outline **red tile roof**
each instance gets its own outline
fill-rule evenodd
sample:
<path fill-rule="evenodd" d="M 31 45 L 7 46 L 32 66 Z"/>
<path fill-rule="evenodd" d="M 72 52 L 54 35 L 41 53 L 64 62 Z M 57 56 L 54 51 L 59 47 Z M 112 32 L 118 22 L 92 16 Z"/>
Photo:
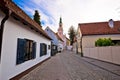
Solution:
<path fill-rule="evenodd" d="M 45 37 L 49 39 L 51 39 L 45 32 L 41 27 L 39 24 L 38 24 L 33 20 L 22 10 L 13 2 L 11 1 L 13 0 L 0 0 L 0 9 L 7 14 L 9 13 L 6 13 L 6 11 L 11 10 L 12 11 L 11 16 L 18 18 L 20 21 L 21 22 L 28 25 L 29 27 L 33 29 L 37 32 L 38 32 Z"/>
<path fill-rule="evenodd" d="M 120 21 L 114 21 L 114 27 L 112 28 L 109 27 L 108 22 L 102 22 L 92 23 L 88 23 L 78 24 L 78 25 L 80 28 L 82 35 L 102 35 L 115 34 L 120 34 Z"/>

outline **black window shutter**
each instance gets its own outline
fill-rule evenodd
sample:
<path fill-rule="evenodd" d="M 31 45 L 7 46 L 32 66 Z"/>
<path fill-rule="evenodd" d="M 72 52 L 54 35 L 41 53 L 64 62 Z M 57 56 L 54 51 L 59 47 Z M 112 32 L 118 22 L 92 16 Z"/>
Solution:
<path fill-rule="evenodd" d="M 33 45 L 32 50 L 33 48 L 32 55 L 32 59 L 35 59 L 36 57 L 36 42 L 33 42 Z"/>
<path fill-rule="evenodd" d="M 40 43 L 40 56 L 42 56 L 42 43 Z"/>
<path fill-rule="evenodd" d="M 45 47 L 43 42 L 42 47 L 42 52 L 44 56 L 45 53 Z"/>
<path fill-rule="evenodd" d="M 22 39 L 18 38 L 17 47 L 17 59 L 16 64 L 19 64 L 24 62 L 25 49 L 26 40 L 24 39 Z"/>
<path fill-rule="evenodd" d="M 47 53 L 47 45 L 45 43 L 45 56 Z"/>
<path fill-rule="evenodd" d="M 40 56 L 43 56 L 43 43 L 40 43 Z"/>

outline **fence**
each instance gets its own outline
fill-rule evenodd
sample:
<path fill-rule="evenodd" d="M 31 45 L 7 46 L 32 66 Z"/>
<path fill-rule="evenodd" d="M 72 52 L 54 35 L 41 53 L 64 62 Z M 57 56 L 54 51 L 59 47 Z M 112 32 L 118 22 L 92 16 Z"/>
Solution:
<path fill-rule="evenodd" d="M 84 56 L 97 59 L 100 60 L 101 60 L 113 63 L 118 64 L 120 65 L 120 46 L 111 46 L 109 47 L 101 47 L 87 48 L 83 48 L 83 52 Z"/>

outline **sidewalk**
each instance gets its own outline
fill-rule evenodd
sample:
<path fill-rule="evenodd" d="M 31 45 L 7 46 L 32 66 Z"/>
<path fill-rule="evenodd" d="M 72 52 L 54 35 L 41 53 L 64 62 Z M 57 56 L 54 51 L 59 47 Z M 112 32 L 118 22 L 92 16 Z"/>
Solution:
<path fill-rule="evenodd" d="M 117 75 L 120 76 L 120 65 L 118 65 L 107 62 L 95 59 L 84 57 L 82 59 L 87 62 L 98 67 L 103 69 L 107 71 Z"/>

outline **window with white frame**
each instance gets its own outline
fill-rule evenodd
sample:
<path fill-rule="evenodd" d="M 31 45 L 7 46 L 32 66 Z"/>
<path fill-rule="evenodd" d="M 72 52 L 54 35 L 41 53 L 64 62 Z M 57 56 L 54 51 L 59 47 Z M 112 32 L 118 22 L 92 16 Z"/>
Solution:
<path fill-rule="evenodd" d="M 22 39 L 18 38 L 17 45 L 17 57 L 16 64 L 19 64 L 24 62 L 35 58 L 36 56 L 36 42 L 35 42 L 32 40 L 26 39 Z"/>

